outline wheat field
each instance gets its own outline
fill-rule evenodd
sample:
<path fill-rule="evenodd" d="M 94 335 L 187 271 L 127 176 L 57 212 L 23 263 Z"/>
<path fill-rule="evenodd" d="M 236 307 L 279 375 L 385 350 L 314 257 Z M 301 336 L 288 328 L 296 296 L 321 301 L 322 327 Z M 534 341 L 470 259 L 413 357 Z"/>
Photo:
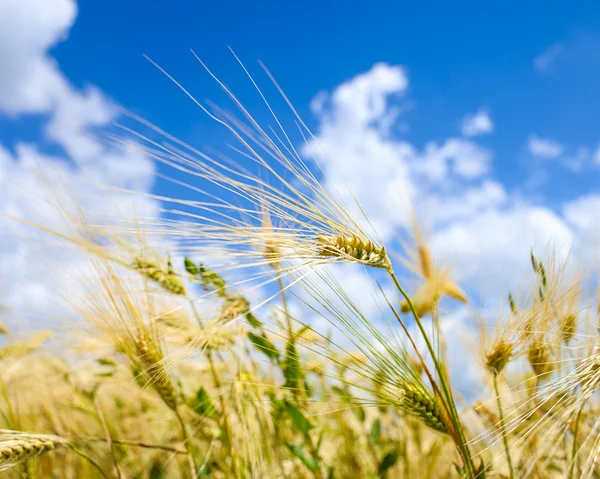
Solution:
<path fill-rule="evenodd" d="M 324 187 L 321 165 L 300 155 L 291 130 L 306 139 L 312 135 L 286 98 L 289 127 L 274 112 L 264 95 L 269 124 L 258 121 L 216 76 L 234 112 L 200 102 L 176 83 L 189 98 L 231 136 L 232 148 L 208 153 L 188 145 L 132 113 L 116 131 L 101 133 L 115 148 L 135 148 L 170 170 L 179 195 L 160 199 L 165 205 L 158 216 L 115 216 L 114 221 L 98 223 L 59 180 L 41 171 L 40 187 L 67 227 L 62 229 L 25 218 L 9 217 L 58 247 L 76 250 L 87 265 L 75 283 L 57 286 L 57 301 L 78 319 L 66 327 L 33 332 L 0 325 L 0 469 L 2 477 L 53 478 L 408 478 L 600 478 L 600 424 L 597 413 L 600 376 L 598 342 L 598 310 L 593 273 L 585 274 L 575 258 L 564 259 L 549 248 L 545 257 L 531 253 L 531 273 L 522 292 L 503 292 L 502 314 L 491 320 L 480 315 L 473 297 L 455 281 L 454 271 L 433 256 L 418 205 L 406 205 L 413 221 L 399 244 L 385 245 L 359 203 L 347 204 L 344 194 Z M 450 369 L 444 328 L 446 305 L 465 305 L 474 322 L 474 347 L 463 354 L 481 369 L 478 398 L 460 391 L 460 371 Z M 347 288 L 348 275 L 366 275 L 370 290 Z M 338 187 L 352 190 L 340 177 Z M 365 297 L 376 306 L 365 309 Z"/>

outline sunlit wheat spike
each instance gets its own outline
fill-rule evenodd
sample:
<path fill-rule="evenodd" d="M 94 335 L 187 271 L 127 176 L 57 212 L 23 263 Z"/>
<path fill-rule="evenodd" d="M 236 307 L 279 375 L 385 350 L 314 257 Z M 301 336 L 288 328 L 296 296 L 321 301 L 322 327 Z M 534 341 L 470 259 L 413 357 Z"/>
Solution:
<path fill-rule="evenodd" d="M 30 434 L 16 431 L 0 430 L 0 471 L 8 469 L 35 457 L 39 456 L 67 444 L 65 440 L 57 436 L 40 434 Z"/>
<path fill-rule="evenodd" d="M 240 112 L 242 119 L 218 107 L 207 107 L 199 101 L 161 67 L 152 62 L 169 78 L 200 108 L 234 137 L 237 144 L 230 149 L 250 167 L 235 161 L 222 152 L 212 156 L 180 141 L 159 128 L 134 115 L 129 116 L 140 125 L 152 131 L 146 134 L 124 126 L 128 139 L 113 137 L 116 142 L 131 143 L 131 139 L 151 157 L 187 174 L 190 179 L 184 186 L 198 194 L 194 201 L 174 198 L 160 198 L 165 202 L 180 206 L 186 211 L 170 210 L 172 219 L 153 222 L 152 227 L 171 237 L 180 239 L 190 246 L 189 252 L 200 251 L 205 247 L 221 250 L 225 258 L 234 260 L 239 267 L 273 266 L 278 269 L 282 259 L 305 264 L 344 260 L 390 270 L 390 261 L 371 224 L 351 192 L 347 191 L 354 204 L 348 205 L 337 190 L 327 191 L 301 156 L 253 78 L 249 78 L 276 124 L 276 129 L 263 128 L 245 108 L 240 100 L 202 63 Z M 311 135 L 298 117 L 303 136 Z M 204 189 L 201 181 L 210 186 L 210 192 Z M 317 172 L 321 165 L 313 158 Z M 294 115 L 295 110 L 284 96 Z M 152 139 L 156 134 L 162 139 Z"/>
<path fill-rule="evenodd" d="M 383 246 L 378 246 L 368 239 L 362 239 L 357 236 L 349 236 L 339 235 L 336 237 L 325 237 L 321 236 L 317 238 L 318 255 L 323 256 L 336 257 L 352 261 L 354 260 L 369 266 L 380 268 L 390 269 L 391 265 L 390 261 Z"/>
<path fill-rule="evenodd" d="M 413 227 L 414 245 L 405 244 L 405 248 L 410 254 L 409 260 L 405 258 L 402 262 L 407 269 L 422 278 L 423 282 L 411 298 L 415 310 L 419 316 L 431 313 L 443 295 L 465 303 L 469 300 L 465 293 L 452 279 L 449 268 L 435 264 L 430 248 L 425 241 L 418 220 L 413 218 Z M 406 313 L 411 312 L 408 302 L 404 300 L 400 304 L 401 312 Z"/>
<path fill-rule="evenodd" d="M 484 363 L 487 369 L 494 374 L 499 374 L 509 362 L 512 358 L 515 345 L 507 342 L 503 339 L 501 339 L 493 345 L 493 346 L 485 356 Z"/>
<path fill-rule="evenodd" d="M 568 313 L 563 316 L 560 320 L 560 335 L 562 340 L 567 344 L 574 337 L 577 330 L 577 322 L 578 318 L 576 314 L 572 313 Z"/>
<path fill-rule="evenodd" d="M 554 364 L 552 361 L 550 351 L 548 345 L 541 339 L 533 339 L 529 345 L 528 354 L 528 360 L 530 365 L 537 377 L 541 379 L 545 377 L 554 370 Z"/>
<path fill-rule="evenodd" d="M 138 340 L 138 357 L 144 368 L 144 370 L 152 385 L 168 407 L 173 410 L 176 410 L 178 406 L 178 396 L 168 375 L 164 368 L 160 358 L 152 348 L 152 346 L 146 338 L 140 337 Z"/>
<path fill-rule="evenodd" d="M 533 471 L 547 467 L 551 461 L 558 459 L 565 453 L 561 447 L 565 438 L 576 438 L 577 443 L 570 446 L 567 464 L 575 466 L 573 460 L 582 466 L 582 473 L 573 474 L 573 477 L 589 478 L 594 470 L 599 451 L 598 433 L 600 422 L 595 419 L 593 398 L 600 388 L 600 361 L 597 354 L 591 354 L 581 360 L 574 370 L 550 380 L 542 387 L 538 388 L 533 396 L 517 408 L 518 414 L 507 425 L 507 430 L 516 431 L 526 424 L 524 433 L 520 432 L 517 444 L 524 445 L 533 444 L 535 446 L 524 462 L 522 470 L 523 477 L 529 477 Z"/>

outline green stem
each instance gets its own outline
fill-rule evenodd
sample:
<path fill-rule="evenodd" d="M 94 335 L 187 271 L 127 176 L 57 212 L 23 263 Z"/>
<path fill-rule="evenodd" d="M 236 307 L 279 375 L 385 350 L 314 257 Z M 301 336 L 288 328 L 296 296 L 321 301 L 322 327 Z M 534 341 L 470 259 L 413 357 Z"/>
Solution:
<path fill-rule="evenodd" d="M 102 410 L 96 394 L 94 394 L 93 402 L 98 414 L 99 419 L 101 423 L 106 439 L 107 444 L 111 454 L 115 469 L 115 472 L 118 479 L 122 479 L 123 476 L 119 466 L 113 442 L 104 414 Z"/>
<path fill-rule="evenodd" d="M 277 281 L 281 297 L 283 311 L 286 319 L 286 323 L 289 331 L 289 339 L 292 344 L 295 342 L 295 339 L 291 319 L 289 314 L 285 292 L 285 286 L 279 268 L 276 272 L 277 276 Z"/>
<path fill-rule="evenodd" d="M 494 388 L 496 396 L 497 404 L 499 412 L 501 429 L 501 435 L 504 446 L 508 464 L 509 472 L 510 479 L 514 479 L 514 473 L 512 461 L 507 437 L 505 427 L 505 421 L 504 416 L 498 384 L 498 374 L 494 373 L 493 378 Z"/>
<path fill-rule="evenodd" d="M 215 386 L 215 387 L 219 393 L 219 400 L 220 398 L 223 426 L 227 439 L 227 446 L 232 462 L 232 470 L 234 477 L 238 477 L 237 470 L 237 465 L 235 455 L 233 449 L 233 434 L 230 423 L 229 423 L 227 403 L 220 391 L 223 385 L 220 377 L 214 363 L 210 346 L 206 347 L 206 354 Z M 203 328 L 201 319 L 192 299 L 188 298 L 192 307 L 193 313 L 199 325 Z"/>
<path fill-rule="evenodd" d="M 193 479 L 197 479 L 197 467 L 195 463 L 192 446 L 191 440 L 188 432 L 187 427 L 181 415 L 177 409 L 175 409 L 174 412 L 177 419 L 180 425 L 184 439 L 185 443 L 185 447 L 188 453 L 187 455 L 189 468 L 190 468 L 191 476 Z"/>
<path fill-rule="evenodd" d="M 401 286 L 393 270 L 390 268 L 388 271 L 396 287 L 405 299 L 409 307 L 417 325 L 421 333 L 431 356 L 443 390 L 453 425 L 459 437 L 457 445 L 461 456 L 471 478 L 475 477 L 474 467 L 464 434 L 450 389 L 445 377 L 444 370 L 437 358 L 435 349 L 415 308 L 411 299 Z"/>
<path fill-rule="evenodd" d="M 281 272 L 281 268 L 277 267 L 276 270 L 277 281 L 282 303 L 282 307 L 286 321 L 287 328 L 289 332 L 289 342 L 292 346 L 295 352 L 298 353 L 295 347 L 296 339 L 290 314 L 289 313 L 285 291 L 286 289 Z M 301 371 L 301 377 L 299 378 L 297 386 L 298 392 L 302 401 L 306 401 L 307 397 L 307 394 L 304 381 L 304 375 Z"/>
<path fill-rule="evenodd" d="M 187 298 L 191 306 L 193 314 L 199 327 L 202 329 L 204 328 L 204 325 L 200 317 L 200 315 L 195 305 L 195 303 L 193 299 L 188 297 L 189 298 Z"/>

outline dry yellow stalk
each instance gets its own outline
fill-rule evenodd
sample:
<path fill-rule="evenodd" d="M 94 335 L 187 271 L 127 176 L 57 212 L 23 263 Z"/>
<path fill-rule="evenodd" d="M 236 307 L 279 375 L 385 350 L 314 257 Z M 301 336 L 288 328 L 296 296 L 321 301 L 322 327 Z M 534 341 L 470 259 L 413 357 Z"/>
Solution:
<path fill-rule="evenodd" d="M 265 235 L 264 248 L 264 256 L 270 266 L 276 270 L 279 270 L 281 258 L 282 257 L 281 248 L 279 242 L 275 239 L 277 235 L 273 233 L 273 227 L 268 209 L 264 199 L 262 200 L 262 226 Z"/>
<path fill-rule="evenodd" d="M 424 278 L 431 278 L 434 272 L 433 259 L 431 254 L 429 250 L 425 244 L 419 243 L 417 247 L 419 257 L 419 261 L 422 273 Z"/>

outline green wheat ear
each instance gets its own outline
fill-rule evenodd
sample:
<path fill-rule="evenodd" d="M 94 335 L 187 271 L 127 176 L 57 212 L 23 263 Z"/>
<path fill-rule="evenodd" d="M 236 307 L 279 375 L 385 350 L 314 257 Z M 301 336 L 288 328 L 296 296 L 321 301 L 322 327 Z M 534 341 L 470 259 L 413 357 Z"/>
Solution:
<path fill-rule="evenodd" d="M 415 389 L 408 388 L 404 392 L 402 402 L 403 406 L 416 417 L 421 420 L 424 424 L 441 433 L 448 434 L 448 430 L 445 425 L 443 417 L 438 403 L 433 396 L 427 395 Z"/>
<path fill-rule="evenodd" d="M 167 291 L 177 295 L 186 295 L 186 290 L 183 283 L 173 270 L 170 259 L 166 270 L 156 263 L 152 262 L 140 257 L 134 259 L 132 266 L 132 268 L 140 272 L 144 276 L 156 282 Z"/>

